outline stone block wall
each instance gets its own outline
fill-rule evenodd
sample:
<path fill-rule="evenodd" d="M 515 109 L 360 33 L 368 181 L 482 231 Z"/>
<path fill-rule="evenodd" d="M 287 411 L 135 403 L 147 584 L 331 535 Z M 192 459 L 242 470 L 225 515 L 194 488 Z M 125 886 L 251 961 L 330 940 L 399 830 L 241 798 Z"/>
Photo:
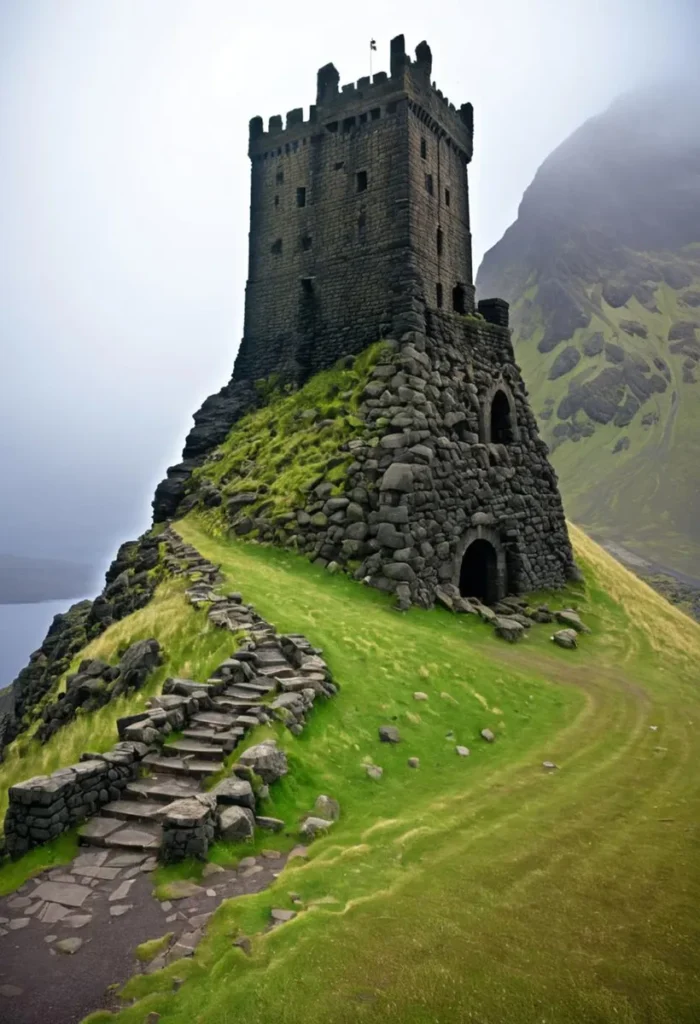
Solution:
<path fill-rule="evenodd" d="M 53 839 L 96 813 L 102 806 L 120 797 L 128 782 L 135 777 L 138 763 L 147 751 L 147 747 L 126 742 L 117 744 L 110 752 L 100 755 L 87 755 L 87 759 L 75 765 L 57 770 L 49 776 L 38 776 L 11 787 L 9 793 L 9 805 L 4 824 L 6 852 L 12 857 L 18 857 L 33 847 Z"/>

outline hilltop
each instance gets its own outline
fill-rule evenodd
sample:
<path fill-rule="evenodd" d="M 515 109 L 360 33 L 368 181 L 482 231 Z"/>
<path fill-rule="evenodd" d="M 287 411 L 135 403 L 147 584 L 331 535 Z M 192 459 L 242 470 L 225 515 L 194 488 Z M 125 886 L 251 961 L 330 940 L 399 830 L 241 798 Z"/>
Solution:
<path fill-rule="evenodd" d="M 608 110 L 586 122 L 547 158 L 523 196 L 516 222 L 485 256 L 476 281 L 480 294 L 500 294 L 510 301 L 516 353 L 526 379 L 541 430 L 552 452 L 569 516 L 600 539 L 651 564 L 641 567 L 648 573 L 680 574 L 680 583 L 692 584 L 700 579 L 700 529 L 696 512 L 700 488 L 700 473 L 694 453 L 700 441 L 700 106 L 697 89 L 688 84 L 647 90 L 617 100 Z"/>

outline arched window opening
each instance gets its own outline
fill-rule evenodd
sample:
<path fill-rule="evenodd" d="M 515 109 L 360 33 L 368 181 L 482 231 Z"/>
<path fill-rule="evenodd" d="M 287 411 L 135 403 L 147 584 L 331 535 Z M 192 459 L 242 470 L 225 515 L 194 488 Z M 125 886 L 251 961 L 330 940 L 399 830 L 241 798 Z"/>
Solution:
<path fill-rule="evenodd" d="M 466 311 L 465 296 L 465 290 L 462 284 L 457 283 L 453 290 L 453 310 L 458 313 L 464 315 Z"/>
<path fill-rule="evenodd" d="M 476 539 L 466 549 L 462 562 L 460 572 L 459 587 L 461 595 L 468 598 L 475 598 L 487 604 L 494 603 L 498 600 L 498 581 L 497 554 L 493 545 L 485 539 Z"/>
<path fill-rule="evenodd" d="M 492 443 L 509 444 L 514 440 L 514 426 L 512 419 L 510 404 L 504 390 L 497 390 L 492 400 L 490 414 L 490 439 Z"/>

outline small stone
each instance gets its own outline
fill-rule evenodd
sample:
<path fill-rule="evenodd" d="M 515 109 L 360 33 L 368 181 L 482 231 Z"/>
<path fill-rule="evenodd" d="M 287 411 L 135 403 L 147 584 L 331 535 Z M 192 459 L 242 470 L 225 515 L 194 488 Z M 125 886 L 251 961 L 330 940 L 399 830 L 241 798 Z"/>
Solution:
<path fill-rule="evenodd" d="M 296 912 L 294 911 L 282 909 L 272 909 L 271 912 L 272 921 L 278 924 L 289 921 L 296 917 Z"/>
<path fill-rule="evenodd" d="M 302 823 L 299 833 L 304 839 L 311 839 L 315 837 L 319 834 L 324 833 L 332 827 L 333 822 L 320 817 L 310 816 Z"/>
<path fill-rule="evenodd" d="M 185 880 L 177 880 L 167 883 L 164 887 L 164 894 L 167 900 L 178 900 L 193 897 L 201 896 L 204 891 L 202 887 L 192 882 Z"/>
<path fill-rule="evenodd" d="M 121 904 L 110 907 L 110 915 L 114 917 L 120 917 L 131 909 L 132 909 L 133 905 L 125 904 Z"/>
<path fill-rule="evenodd" d="M 559 646 L 566 649 L 575 649 L 578 645 L 577 634 L 574 629 L 564 629 L 555 633 L 550 639 Z"/>
<path fill-rule="evenodd" d="M 8 925 L 9 929 L 14 931 L 22 929 L 29 925 L 30 921 L 30 917 L 23 917 L 11 920 L 10 920 Z"/>
<path fill-rule="evenodd" d="M 370 765 L 365 765 L 365 769 L 366 773 L 370 778 L 374 780 L 378 780 L 382 777 L 383 773 L 383 768 L 380 767 L 373 764 L 368 764 Z"/>
<path fill-rule="evenodd" d="M 63 919 L 63 924 L 74 929 L 78 929 L 84 927 L 92 921 L 92 914 L 84 914 L 82 915 L 72 915 Z"/>
<path fill-rule="evenodd" d="M 420 761 L 418 757 L 410 757 L 407 762 L 408 766 L 412 768 L 419 768 L 420 764 Z"/>
<path fill-rule="evenodd" d="M 54 923 L 66 917 L 70 912 L 67 908 L 55 903 L 46 903 L 43 908 L 39 913 L 39 918 L 43 923 L 50 924 Z"/>
<path fill-rule="evenodd" d="M 120 901 L 127 897 L 130 889 L 133 884 L 133 880 L 123 881 L 110 895 L 108 900 L 111 902 L 115 902 Z"/>
<path fill-rule="evenodd" d="M 251 867 L 256 864 L 256 857 L 249 856 L 241 859 L 239 863 L 238 862 L 238 867 L 243 869 Z"/>
<path fill-rule="evenodd" d="M 542 763 L 542 767 L 547 770 L 554 770 L 558 768 L 556 763 L 549 761 L 545 761 Z"/>
<path fill-rule="evenodd" d="M 224 872 L 224 868 L 217 864 L 213 863 L 207 863 L 204 868 L 202 872 L 202 878 L 208 878 L 216 874 Z"/>
<path fill-rule="evenodd" d="M 480 735 L 486 742 L 491 743 L 495 741 L 495 735 L 490 729 L 486 728 L 482 729 Z"/>
<path fill-rule="evenodd" d="M 252 950 L 251 940 L 246 936 L 241 936 L 233 941 L 233 945 L 241 949 L 245 954 L 249 956 Z"/>
<path fill-rule="evenodd" d="M 242 872 L 241 878 L 247 878 L 259 873 L 265 869 L 260 865 L 256 864 Z"/>
<path fill-rule="evenodd" d="M 22 994 L 23 989 L 11 984 L 2 984 L 0 987 L 0 996 L 8 998 L 16 997 Z"/>
<path fill-rule="evenodd" d="M 264 849 L 260 852 L 262 857 L 268 859 L 276 859 L 281 857 L 282 855 L 280 851 L 268 849 Z"/>
<path fill-rule="evenodd" d="M 56 940 L 58 936 L 54 934 L 50 934 L 44 937 L 44 941 L 47 943 L 51 943 L 55 941 Z"/>
<path fill-rule="evenodd" d="M 465 757 L 470 756 L 470 749 L 464 746 L 458 745 L 455 748 L 457 754 L 461 757 Z"/>
<path fill-rule="evenodd" d="M 319 817 L 333 821 L 339 820 L 340 816 L 340 806 L 338 801 L 324 794 L 317 796 L 314 806 L 314 810 Z"/>
<path fill-rule="evenodd" d="M 171 910 L 173 905 L 171 901 L 166 900 L 166 901 L 161 902 L 160 907 L 161 905 L 161 910 L 167 913 Z"/>
<path fill-rule="evenodd" d="M 287 860 L 290 861 L 296 858 L 307 859 L 308 850 L 306 846 L 302 845 L 296 845 L 288 855 Z"/>
<path fill-rule="evenodd" d="M 380 727 L 379 728 L 379 737 L 381 742 L 390 743 L 394 744 L 399 743 L 401 739 L 399 731 L 397 727 L 389 725 L 385 725 Z"/>
<path fill-rule="evenodd" d="M 177 914 L 173 914 L 166 917 L 166 923 L 171 923 L 177 920 L 178 915 Z"/>
<path fill-rule="evenodd" d="M 206 890 L 206 895 L 209 897 L 216 897 L 217 894 L 215 889 L 210 888 Z"/>
<path fill-rule="evenodd" d="M 149 858 L 140 866 L 140 872 L 147 873 L 154 870 L 158 865 L 157 858 Z"/>
<path fill-rule="evenodd" d="M 20 896 L 21 897 L 16 897 L 10 900 L 7 905 L 9 909 L 22 909 L 28 907 L 32 903 L 32 899 L 30 897 Z"/>
<path fill-rule="evenodd" d="M 413 699 L 417 701 L 425 701 L 429 699 L 427 694 L 421 691 L 417 691 L 413 693 Z"/>
<path fill-rule="evenodd" d="M 56 941 L 55 948 L 57 951 L 67 955 L 73 955 L 80 949 L 83 943 L 83 940 L 77 937 L 70 937 Z"/>

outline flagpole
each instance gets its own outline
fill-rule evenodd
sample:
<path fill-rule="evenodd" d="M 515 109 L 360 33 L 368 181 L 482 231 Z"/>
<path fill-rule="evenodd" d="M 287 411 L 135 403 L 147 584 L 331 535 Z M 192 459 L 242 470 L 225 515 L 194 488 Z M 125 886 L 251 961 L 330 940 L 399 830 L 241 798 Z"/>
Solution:
<path fill-rule="evenodd" d="M 372 55 L 373 49 L 371 41 L 370 44 L 369 56 L 370 70 L 370 80 L 373 76 L 373 66 Z"/>

